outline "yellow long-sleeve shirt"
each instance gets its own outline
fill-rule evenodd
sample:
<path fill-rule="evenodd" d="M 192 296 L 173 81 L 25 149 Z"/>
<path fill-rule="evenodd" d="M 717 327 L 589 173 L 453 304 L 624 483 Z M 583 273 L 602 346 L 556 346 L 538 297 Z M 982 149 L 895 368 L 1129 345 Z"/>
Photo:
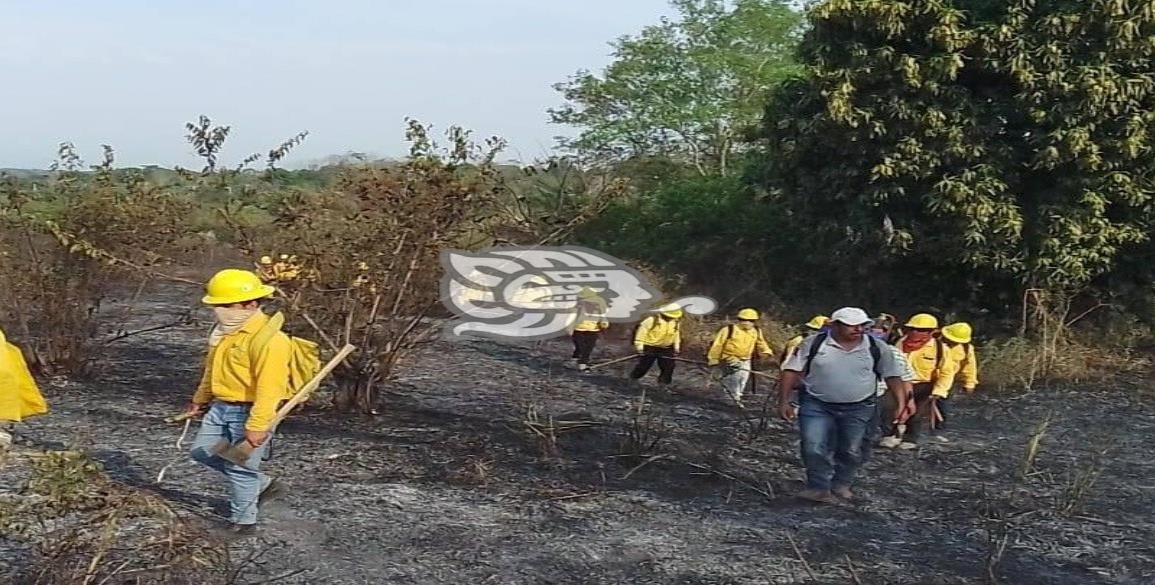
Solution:
<path fill-rule="evenodd" d="M 973 344 L 957 344 L 951 347 L 951 358 L 956 363 L 957 377 L 961 377 L 962 387 L 967 391 L 973 391 L 979 383 L 978 372 L 978 365 L 976 353 Z"/>
<path fill-rule="evenodd" d="M 715 335 L 707 356 L 709 365 L 715 365 L 723 361 L 729 362 L 739 360 L 750 360 L 755 352 L 765 355 L 771 355 L 773 351 L 759 328 L 745 329 L 736 325 L 728 325 L 720 329 Z"/>
<path fill-rule="evenodd" d="M 644 319 L 639 325 L 635 334 L 634 343 L 636 350 L 641 351 L 642 346 L 671 347 L 676 351 L 680 351 L 680 345 L 681 341 L 679 324 L 677 319 L 667 319 L 655 314 Z"/>
<path fill-rule="evenodd" d="M 259 355 L 252 355 L 251 342 L 255 333 L 268 323 L 269 317 L 259 311 L 239 330 L 224 337 L 207 355 L 205 369 L 199 386 L 193 398 L 193 403 L 206 404 L 215 399 L 228 402 L 248 402 L 253 404 L 245 425 L 246 430 L 267 431 L 280 402 L 286 398 L 289 390 L 291 343 L 287 335 L 279 332 L 272 336 Z"/>
<path fill-rule="evenodd" d="M 598 332 L 609 328 L 609 323 L 606 319 L 604 310 L 588 311 L 583 309 L 578 312 L 576 323 L 573 328 L 573 331 L 588 332 Z"/>
<path fill-rule="evenodd" d="M 932 395 L 944 398 L 948 397 L 958 369 L 958 363 L 952 358 L 950 348 L 940 341 L 932 339 L 920 348 L 910 353 L 904 352 L 914 374 L 914 384 L 927 383 L 933 383 Z M 902 350 L 904 341 L 900 339 L 896 344 Z M 938 354 L 940 350 L 944 353 L 940 358 Z"/>

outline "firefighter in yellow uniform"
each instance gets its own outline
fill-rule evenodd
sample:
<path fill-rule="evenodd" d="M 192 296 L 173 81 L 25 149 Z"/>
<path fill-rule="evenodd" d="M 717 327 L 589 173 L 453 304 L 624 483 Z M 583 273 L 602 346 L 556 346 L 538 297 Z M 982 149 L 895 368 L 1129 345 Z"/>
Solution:
<path fill-rule="evenodd" d="M 973 329 L 968 323 L 958 322 L 943 327 L 941 331 L 941 337 L 950 350 L 952 359 L 956 365 L 956 382 L 961 382 L 962 388 L 968 393 L 973 393 L 979 383 L 978 362 L 973 343 Z M 939 430 L 944 430 L 948 414 L 949 400 L 940 400 L 938 404 L 940 413 L 942 418 L 938 426 Z"/>
<path fill-rule="evenodd" d="M 822 315 L 814 316 L 814 317 L 804 325 L 808 332 L 794 337 L 785 344 L 783 352 L 780 358 L 780 364 L 785 364 L 803 342 L 807 336 L 817 332 L 827 325 L 829 318 Z"/>
<path fill-rule="evenodd" d="M 772 355 L 772 350 L 761 330 L 757 325 L 760 316 L 757 310 L 750 308 L 744 308 L 737 313 L 737 323 L 722 327 L 715 335 L 711 346 L 708 351 L 708 365 L 713 366 L 721 365 L 726 368 L 721 381 L 723 388 L 739 408 L 744 408 L 742 398 L 750 376 L 754 354 L 757 353 L 767 357 Z"/>
<path fill-rule="evenodd" d="M 602 332 L 609 328 L 609 323 L 606 319 L 606 303 L 596 291 L 584 286 L 578 293 L 577 313 L 571 336 L 574 347 L 573 357 L 576 361 L 579 370 L 584 371 L 588 369 L 592 353 Z"/>
<path fill-rule="evenodd" d="M 26 362 L 20 349 L 7 341 L 4 331 L 0 330 L 0 452 L 5 451 L 11 446 L 12 440 L 8 427 L 26 418 L 47 413 L 48 407 L 28 369 Z"/>
<path fill-rule="evenodd" d="M 280 330 L 258 349 L 252 343 L 270 319 L 260 308 L 260 302 L 273 294 L 275 289 L 261 281 L 257 274 L 244 270 L 228 269 L 217 273 L 207 284 L 203 303 L 212 307 L 217 322 L 210 334 L 204 373 L 187 412 L 205 415 L 191 450 L 192 459 L 226 476 L 231 488 L 230 503 L 231 521 L 236 532 L 251 532 L 257 521 L 259 501 L 273 492 L 274 480 L 258 470 L 270 443 L 268 429 L 281 401 L 287 397 L 290 381 L 291 340 Z M 213 449 L 223 441 L 233 444 L 248 442 L 254 449 L 245 466 L 238 466 L 218 456 Z"/>
<path fill-rule="evenodd" d="M 676 362 L 672 358 L 679 354 L 681 344 L 680 321 L 684 314 L 682 307 L 672 304 L 655 309 L 656 314 L 647 317 L 638 325 L 634 338 L 634 349 L 640 356 L 638 362 L 630 375 L 631 379 L 638 380 L 646 375 L 656 361 L 659 369 L 658 383 L 665 385 L 671 384 Z"/>
<path fill-rule="evenodd" d="M 958 365 L 952 357 L 952 350 L 935 335 L 939 325 L 936 317 L 925 313 L 912 316 L 904 326 L 904 335 L 896 343 L 909 362 L 914 375 L 912 398 L 917 412 L 906 423 L 906 433 L 899 439 L 896 435 L 883 440 L 883 446 L 892 447 L 897 438 L 899 449 L 915 449 L 927 425 L 934 426 L 939 409 L 939 401 L 947 398 L 954 383 Z M 945 438 L 935 434 L 936 439 L 945 442 Z"/>

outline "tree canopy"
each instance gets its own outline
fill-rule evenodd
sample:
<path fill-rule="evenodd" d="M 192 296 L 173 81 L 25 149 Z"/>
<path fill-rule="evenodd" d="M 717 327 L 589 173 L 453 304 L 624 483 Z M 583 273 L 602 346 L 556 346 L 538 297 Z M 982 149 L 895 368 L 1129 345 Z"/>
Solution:
<path fill-rule="evenodd" d="M 814 241 L 848 250 L 878 249 L 941 267 L 966 266 L 973 282 L 992 275 L 1012 278 L 1021 286 L 1080 287 L 1111 268 L 1120 253 L 1148 238 L 1153 198 L 1151 125 L 1155 118 L 1155 4 L 1130 0 L 1015 0 L 1008 2 L 965 0 L 824 0 L 810 10 L 811 25 L 798 52 L 806 73 L 782 85 L 766 111 L 761 183 L 784 200 Z"/>
<path fill-rule="evenodd" d="M 664 155 L 691 164 L 700 174 L 727 173 L 732 167 L 735 154 L 746 148 L 745 132 L 756 127 L 771 88 L 796 70 L 793 55 L 803 16 L 784 0 L 672 0 L 680 16 L 646 28 L 635 36 L 626 36 L 614 42 L 613 62 L 599 75 L 583 70 L 555 88 L 565 97 L 566 104 L 550 111 L 552 122 L 580 128 L 577 138 L 561 140 L 564 147 L 598 161 L 617 161 L 642 156 Z"/>

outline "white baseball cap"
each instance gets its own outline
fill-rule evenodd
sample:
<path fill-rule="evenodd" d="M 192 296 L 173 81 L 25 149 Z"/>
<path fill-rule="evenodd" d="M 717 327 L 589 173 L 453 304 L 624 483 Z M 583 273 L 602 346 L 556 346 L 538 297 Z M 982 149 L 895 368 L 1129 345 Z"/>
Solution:
<path fill-rule="evenodd" d="M 849 326 L 868 325 L 874 322 L 863 309 L 855 307 L 844 307 L 834 312 L 831 316 L 831 321 L 838 322 Z"/>

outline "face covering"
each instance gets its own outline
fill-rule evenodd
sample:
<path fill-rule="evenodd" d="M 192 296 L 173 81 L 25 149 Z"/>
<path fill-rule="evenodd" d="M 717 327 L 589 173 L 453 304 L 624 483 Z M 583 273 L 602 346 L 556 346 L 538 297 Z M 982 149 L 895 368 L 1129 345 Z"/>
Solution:
<path fill-rule="evenodd" d="M 741 330 L 749 331 L 754 328 L 754 323 L 747 321 L 740 321 L 737 325 Z"/>
<path fill-rule="evenodd" d="M 932 332 L 928 331 L 921 331 L 913 330 L 905 335 L 903 342 L 903 353 L 910 353 L 919 349 L 932 339 Z"/>
<path fill-rule="evenodd" d="M 210 347 L 215 347 L 224 336 L 234 333 L 239 330 L 260 309 L 254 308 L 245 308 L 213 307 L 213 311 L 216 318 L 217 322 L 210 334 L 209 339 L 209 343 Z"/>

